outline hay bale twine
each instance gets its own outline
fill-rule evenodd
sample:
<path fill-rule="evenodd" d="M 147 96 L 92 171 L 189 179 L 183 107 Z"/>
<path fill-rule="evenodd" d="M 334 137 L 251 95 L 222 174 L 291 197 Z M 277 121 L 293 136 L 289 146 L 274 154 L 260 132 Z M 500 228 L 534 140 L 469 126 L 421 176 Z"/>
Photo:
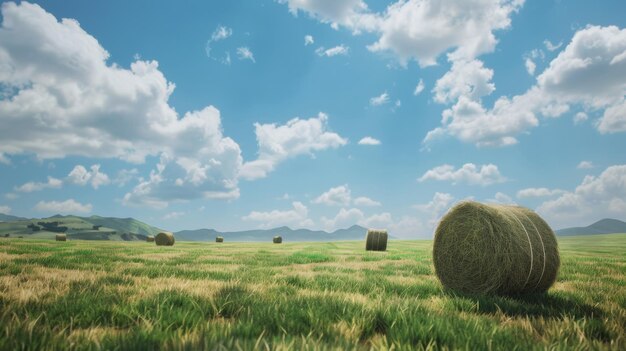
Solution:
<path fill-rule="evenodd" d="M 154 240 L 157 246 L 173 246 L 175 242 L 175 238 L 173 234 L 168 232 L 162 232 L 158 234 L 157 234 Z"/>
<path fill-rule="evenodd" d="M 147 242 L 155 242 L 155 237 L 150 235 L 151 236 L 147 236 L 146 239 Z"/>
<path fill-rule="evenodd" d="M 221 236 L 217 236 L 216 238 L 216 242 L 220 243 L 224 242 L 224 238 Z"/>
<path fill-rule="evenodd" d="M 65 234 L 56 234 L 55 236 L 55 240 L 58 241 L 67 241 L 67 235 Z"/>
<path fill-rule="evenodd" d="M 386 251 L 387 246 L 388 234 L 386 230 L 382 230 L 368 229 L 366 237 L 366 251 Z"/>
<path fill-rule="evenodd" d="M 529 293 L 541 293 L 547 291 L 556 279 L 560 263 L 557 240 L 555 234 L 547 223 L 532 210 L 517 206 L 483 204 L 471 201 L 465 201 L 457 204 L 442 218 L 435 232 L 433 252 L 433 261 L 437 277 L 446 288 L 466 293 L 509 295 Z"/>
<path fill-rule="evenodd" d="M 273 239 L 273 243 L 278 244 L 282 243 L 282 237 L 280 236 L 274 236 Z"/>

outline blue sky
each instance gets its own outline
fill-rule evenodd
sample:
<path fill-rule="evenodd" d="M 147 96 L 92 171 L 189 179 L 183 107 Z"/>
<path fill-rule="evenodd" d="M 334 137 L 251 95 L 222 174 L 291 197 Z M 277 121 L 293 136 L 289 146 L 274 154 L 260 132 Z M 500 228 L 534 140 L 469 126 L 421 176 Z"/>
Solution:
<path fill-rule="evenodd" d="M 452 0 L 372 1 L 270 0 L 266 1 L 159 2 L 147 1 L 71 1 L 3 2 L 0 39 L 0 212 L 29 217 L 66 214 L 134 217 L 169 230 L 204 228 L 235 230 L 281 226 L 331 230 L 356 224 L 388 228 L 393 235 L 406 238 L 429 238 L 438 219 L 454 202 L 469 198 L 488 202 L 515 203 L 535 209 L 556 228 L 588 224 L 606 216 L 626 220 L 626 4 L 622 1 Z"/>

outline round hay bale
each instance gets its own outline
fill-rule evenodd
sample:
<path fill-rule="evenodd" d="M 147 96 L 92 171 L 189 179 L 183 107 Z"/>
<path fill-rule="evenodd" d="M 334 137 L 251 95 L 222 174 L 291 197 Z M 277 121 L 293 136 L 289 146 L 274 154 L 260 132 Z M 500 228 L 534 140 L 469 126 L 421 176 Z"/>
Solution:
<path fill-rule="evenodd" d="M 366 251 L 386 251 L 387 246 L 388 234 L 386 230 L 382 230 L 368 229 L 366 237 Z"/>
<path fill-rule="evenodd" d="M 221 236 L 217 236 L 216 238 L 216 242 L 220 243 L 224 242 L 224 238 Z"/>
<path fill-rule="evenodd" d="M 175 242 L 175 238 L 173 234 L 168 232 L 162 232 L 158 234 L 157 234 L 154 240 L 157 246 L 173 246 Z"/>
<path fill-rule="evenodd" d="M 465 293 L 508 295 L 531 293 L 541 293 L 547 291 L 556 279 L 560 263 L 557 240 L 554 233 L 548 224 L 532 210 L 517 206 L 483 204 L 471 201 L 464 201 L 454 206 L 441 220 L 435 232 L 433 251 L 433 261 L 437 277 L 446 288 Z"/>
<path fill-rule="evenodd" d="M 58 241 L 67 241 L 67 235 L 65 234 L 56 234 L 55 236 L 55 240 Z"/>
<path fill-rule="evenodd" d="M 278 244 L 282 243 L 282 237 L 280 236 L 274 236 L 273 239 L 273 243 Z"/>
<path fill-rule="evenodd" d="M 153 236 L 147 236 L 146 239 L 147 242 L 153 242 L 155 241 L 155 237 Z"/>

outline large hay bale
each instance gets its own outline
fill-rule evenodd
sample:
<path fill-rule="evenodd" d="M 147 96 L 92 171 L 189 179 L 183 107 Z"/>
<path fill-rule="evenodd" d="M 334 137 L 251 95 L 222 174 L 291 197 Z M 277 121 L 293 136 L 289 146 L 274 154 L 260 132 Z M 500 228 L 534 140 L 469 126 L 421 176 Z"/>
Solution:
<path fill-rule="evenodd" d="M 465 201 L 456 205 L 442 218 L 435 232 L 433 258 L 436 274 L 444 286 L 460 292 L 505 295 L 528 293 L 541 293 L 547 291 L 556 279 L 560 263 L 557 240 L 551 228 L 541 217 L 531 210 L 518 206 L 496 205 L 488 205 L 470 201 Z"/>
<path fill-rule="evenodd" d="M 368 229 L 366 237 L 366 251 L 386 251 L 387 246 L 388 234 L 386 230 L 380 230 Z"/>
<path fill-rule="evenodd" d="M 157 234 L 154 240 L 157 246 L 173 246 L 175 242 L 175 238 L 173 234 L 168 232 L 162 232 L 158 234 Z"/>
<path fill-rule="evenodd" d="M 216 242 L 220 243 L 224 242 L 224 238 L 221 236 L 217 236 L 216 238 Z"/>
<path fill-rule="evenodd" d="M 273 239 L 273 243 L 278 244 L 282 243 L 282 237 L 280 236 L 274 236 Z"/>
<path fill-rule="evenodd" d="M 58 241 L 67 241 L 67 235 L 65 234 L 56 234 L 55 236 L 55 240 Z"/>
<path fill-rule="evenodd" d="M 147 242 L 155 242 L 155 237 L 150 235 L 151 236 L 147 236 L 146 239 Z"/>

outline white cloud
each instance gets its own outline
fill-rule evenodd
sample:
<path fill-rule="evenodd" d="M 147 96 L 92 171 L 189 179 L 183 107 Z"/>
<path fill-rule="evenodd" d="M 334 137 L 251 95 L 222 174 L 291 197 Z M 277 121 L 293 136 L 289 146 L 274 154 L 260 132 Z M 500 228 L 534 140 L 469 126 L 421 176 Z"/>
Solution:
<path fill-rule="evenodd" d="M 525 61 L 525 65 L 526 69 L 529 74 L 529 75 L 534 76 L 536 68 L 536 64 L 534 62 L 531 58 L 526 58 Z"/>
<path fill-rule="evenodd" d="M 442 77 L 436 83 L 433 92 L 435 93 L 434 100 L 440 103 L 450 103 L 462 96 L 474 101 L 479 101 L 481 97 L 491 94 L 495 90 L 495 86 L 491 81 L 493 74 L 493 70 L 485 68 L 482 61 L 476 60 L 466 61 L 464 60 L 453 61 L 451 69 Z"/>
<path fill-rule="evenodd" d="M 432 233 L 435 227 L 443 215 L 451 206 L 455 199 L 451 194 L 437 192 L 433 195 L 433 199 L 429 202 L 425 204 L 421 204 L 414 206 L 423 216 L 415 219 L 415 222 L 421 224 L 417 227 Z"/>
<path fill-rule="evenodd" d="M 109 55 L 96 39 L 84 31 L 74 19 L 64 19 L 60 22 L 37 5 L 23 2 L 19 5 L 5 2 L 2 6 L 2 27 L 0 31 L 0 84 L 18 92 L 9 99 L 0 100 L 0 141 L 0 152 L 10 155 L 32 153 L 41 159 L 62 158 L 71 155 L 95 158 L 118 158 L 129 162 L 142 163 L 148 155 L 160 157 L 162 161 L 152 175 L 125 197 L 125 203 L 143 204 L 154 203 L 166 204 L 170 201 L 202 197 L 217 198 L 233 198 L 238 194 L 237 177 L 242 161 L 239 145 L 229 138 L 223 136 L 219 111 L 213 107 L 185 113 L 182 117 L 169 105 L 168 100 L 175 86 L 166 80 L 156 61 L 135 61 L 126 69 L 114 63 L 108 64 Z M 183 186 L 174 186 L 177 179 L 183 179 Z M 216 39 L 225 36 L 218 33 Z"/>
<path fill-rule="evenodd" d="M 113 181 L 114 184 L 116 184 L 121 187 L 125 186 L 128 183 L 132 181 L 137 178 L 139 173 L 138 169 L 134 168 L 130 169 L 123 169 L 119 171 L 118 171 L 117 175 Z"/>
<path fill-rule="evenodd" d="M 5 153 L 0 153 L 0 163 L 2 164 L 9 165 L 11 164 L 11 160 L 5 155 L 3 154 Z"/>
<path fill-rule="evenodd" d="M 284 211 L 276 210 L 265 212 L 253 211 L 241 218 L 245 221 L 259 222 L 261 228 L 270 228 L 284 225 L 298 228 L 305 227 L 309 227 L 313 225 L 313 221 L 308 218 L 308 210 L 306 206 L 300 202 L 292 202 L 293 209 Z"/>
<path fill-rule="evenodd" d="M 36 211 L 48 213 L 67 214 L 86 213 L 90 213 L 92 210 L 92 204 L 82 204 L 78 202 L 73 199 L 69 199 L 61 202 L 55 201 L 48 201 L 50 202 L 42 201 L 38 202 L 35 207 Z"/>
<path fill-rule="evenodd" d="M 237 49 L 237 54 L 239 59 L 242 60 L 249 60 L 253 62 L 254 63 L 256 62 L 253 54 L 248 47 L 240 47 L 238 48 Z"/>
<path fill-rule="evenodd" d="M 358 197 L 353 200 L 353 204 L 356 206 L 367 207 L 372 207 L 381 206 L 381 203 L 377 201 L 371 199 L 367 197 Z"/>
<path fill-rule="evenodd" d="M 5 194 L 5 198 L 9 200 L 14 200 L 20 197 L 19 196 L 19 195 L 15 193 L 10 192 Z"/>
<path fill-rule="evenodd" d="M 554 44 L 550 41 L 548 40 L 544 40 L 544 44 L 547 50 L 549 51 L 553 51 L 557 50 L 561 47 L 563 43 L 561 42 L 557 43 L 559 44 Z"/>
<path fill-rule="evenodd" d="M 367 12 L 367 5 L 361 0 L 333 0 L 329 1 L 309 0 L 278 0 L 279 3 L 287 4 L 290 12 L 295 15 L 300 11 L 306 12 L 312 17 L 317 19 L 324 23 L 330 23 L 334 28 L 338 28 L 338 25 L 343 25 L 353 27 L 357 25 L 354 21 L 360 21 L 360 14 Z"/>
<path fill-rule="evenodd" d="M 578 112 L 574 117 L 574 124 L 577 125 L 578 125 L 588 120 L 588 115 L 584 112 Z"/>
<path fill-rule="evenodd" d="M 343 45 L 336 46 L 332 48 L 326 49 L 324 47 L 320 47 L 316 49 L 316 53 L 320 56 L 324 56 L 331 57 L 339 55 L 347 55 L 349 52 L 349 47 L 346 46 L 342 44 Z"/>
<path fill-rule="evenodd" d="M 73 169 L 68 175 L 68 179 L 71 183 L 83 186 L 89 184 L 95 189 L 98 189 L 100 186 L 109 184 L 110 180 L 107 174 L 100 172 L 100 164 L 95 164 L 90 167 L 91 171 L 88 171 L 84 166 L 80 165 L 76 165 Z"/>
<path fill-rule="evenodd" d="M 380 34 L 379 40 L 368 48 L 373 51 L 390 51 L 397 55 L 401 63 L 406 64 L 409 59 L 414 59 L 422 66 L 434 65 L 438 56 L 453 48 L 450 58 L 472 59 L 483 53 L 492 52 L 497 42 L 493 31 L 509 28 L 511 20 L 509 16 L 523 6 L 524 0 L 472 0 L 468 1 L 446 0 L 409 0 L 396 2 L 388 7 L 381 19 L 376 31 Z"/>
<path fill-rule="evenodd" d="M 5 214 L 9 214 L 11 211 L 12 210 L 11 207 L 5 205 L 1 205 L 0 208 L 0 213 Z"/>
<path fill-rule="evenodd" d="M 380 145 L 381 143 L 379 140 L 368 136 L 367 136 L 359 140 L 358 144 L 361 145 L 370 145 L 374 146 L 376 145 Z"/>
<path fill-rule="evenodd" d="M 486 186 L 491 184 L 504 182 L 507 179 L 501 175 L 497 166 L 492 164 L 483 165 L 478 168 L 474 163 L 467 163 L 457 170 L 454 166 L 446 164 L 436 167 L 424 173 L 417 181 L 422 182 L 428 180 L 449 181 L 454 184 L 463 183 Z"/>
<path fill-rule="evenodd" d="M 214 54 L 213 45 L 215 43 L 227 39 L 233 35 L 233 30 L 227 26 L 218 25 L 207 42 L 205 46 L 205 50 L 207 57 L 214 60 L 226 65 L 230 65 L 231 61 L 230 56 L 230 52 L 225 51 L 222 57 L 218 57 L 218 56 Z"/>
<path fill-rule="evenodd" d="M 178 219 L 186 214 L 184 213 L 186 212 L 181 212 L 173 211 L 175 212 L 170 212 L 164 215 L 163 218 L 165 220 L 171 220 Z"/>
<path fill-rule="evenodd" d="M 224 26 L 219 25 L 214 31 L 212 34 L 211 39 L 213 41 L 218 41 L 226 39 L 231 36 L 233 32 L 231 28 Z"/>
<path fill-rule="evenodd" d="M 528 188 L 520 190 L 516 193 L 517 198 L 528 198 L 543 197 L 547 197 L 559 195 L 564 193 L 564 191 L 559 189 L 550 189 L 543 187 L 541 188 Z"/>
<path fill-rule="evenodd" d="M 586 161 L 582 160 L 577 166 L 578 169 L 590 169 L 594 167 L 593 163 L 590 161 Z"/>
<path fill-rule="evenodd" d="M 429 132 L 423 142 L 428 143 L 447 134 L 466 142 L 474 143 L 478 146 L 503 146 L 517 143 L 516 135 L 540 124 L 535 114 L 540 114 L 546 117 L 557 117 L 568 111 L 572 106 L 583 105 L 586 110 L 604 110 L 604 115 L 596 127 L 602 133 L 626 132 L 626 103 L 624 98 L 626 91 L 626 29 L 622 30 L 614 26 L 605 27 L 590 26 L 576 32 L 571 41 L 566 47 L 537 78 L 537 84 L 529 89 L 526 93 L 511 98 L 501 97 L 497 99 L 492 109 L 487 109 L 478 102 L 462 94 L 453 107 L 444 111 L 442 121 L 442 126 Z"/>
<path fill-rule="evenodd" d="M 370 98 L 369 103 L 372 106 L 379 106 L 385 104 L 387 104 L 390 100 L 389 101 L 389 96 L 387 92 L 383 92 L 381 95 L 374 97 Z"/>
<path fill-rule="evenodd" d="M 334 218 L 328 218 L 324 216 L 320 219 L 320 221 L 325 230 L 331 232 L 335 230 L 349 227 L 356 224 L 360 222 L 365 218 L 364 214 L 361 210 L 354 208 L 347 209 L 341 208 Z"/>
<path fill-rule="evenodd" d="M 424 84 L 423 79 L 420 79 L 414 90 L 413 95 L 417 96 L 425 89 L 425 85 Z"/>
<path fill-rule="evenodd" d="M 28 182 L 18 187 L 15 187 L 15 191 L 28 193 L 33 192 L 40 191 L 46 189 L 56 189 L 61 188 L 62 184 L 63 184 L 62 180 L 58 179 L 48 176 L 48 180 L 46 183 L 38 182 Z"/>
<path fill-rule="evenodd" d="M 342 185 L 337 187 L 334 187 L 323 193 L 313 200 L 312 203 L 319 204 L 324 204 L 330 206 L 345 206 L 350 204 L 351 200 L 351 191 L 347 185 Z"/>
<path fill-rule="evenodd" d="M 305 35 L 304 40 L 304 45 L 306 46 L 314 44 L 314 37 L 311 35 Z"/>
<path fill-rule="evenodd" d="M 497 192 L 494 197 L 495 198 L 489 199 L 486 201 L 488 202 L 500 204 L 511 205 L 513 205 L 517 203 L 509 196 L 504 193 L 500 192 Z"/>
<path fill-rule="evenodd" d="M 607 168 L 598 176 L 587 175 L 580 185 L 572 192 L 566 192 L 556 199 L 547 201 L 541 204 L 536 210 L 545 217 L 555 227 L 586 225 L 603 218 L 616 216 L 622 218 L 626 212 L 626 170 L 626 165 L 615 165 Z"/>
<path fill-rule="evenodd" d="M 259 154 L 257 160 L 244 163 L 239 175 L 243 178 L 249 180 L 266 177 L 280 162 L 290 158 L 305 154 L 313 155 L 313 151 L 319 151 L 331 148 L 337 148 L 347 144 L 347 140 L 335 133 L 329 131 L 327 126 L 328 116 L 323 113 L 319 113 L 318 117 L 307 119 L 294 118 L 283 125 L 255 123 L 256 136 L 259 147 Z"/>

